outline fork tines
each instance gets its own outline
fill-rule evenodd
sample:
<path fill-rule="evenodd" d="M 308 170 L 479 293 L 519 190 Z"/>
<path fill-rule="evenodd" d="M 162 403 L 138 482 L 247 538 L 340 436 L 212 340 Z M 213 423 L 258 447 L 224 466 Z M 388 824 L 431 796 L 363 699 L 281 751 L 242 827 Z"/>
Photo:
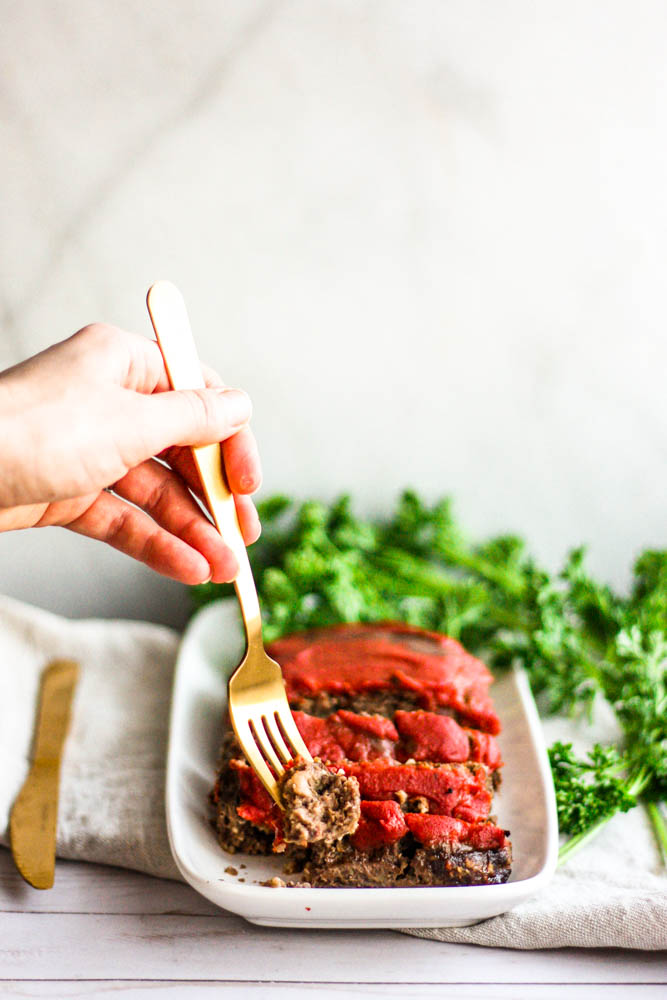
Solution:
<path fill-rule="evenodd" d="M 244 754 L 262 782 L 265 788 L 279 805 L 280 801 L 277 781 L 284 773 L 287 765 L 297 756 L 309 760 L 311 756 L 300 734 L 289 708 L 278 703 L 266 708 L 260 715 L 247 713 L 244 718 L 239 719 L 237 712 L 232 715 L 232 720 L 236 734 Z"/>

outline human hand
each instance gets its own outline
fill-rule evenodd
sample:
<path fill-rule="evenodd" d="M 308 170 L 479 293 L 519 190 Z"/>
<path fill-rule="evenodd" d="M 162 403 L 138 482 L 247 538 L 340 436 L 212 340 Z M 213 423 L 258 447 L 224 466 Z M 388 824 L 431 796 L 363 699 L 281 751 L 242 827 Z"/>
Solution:
<path fill-rule="evenodd" d="M 202 495 L 189 447 L 222 442 L 225 467 L 246 545 L 256 540 L 260 532 L 259 520 L 250 496 L 260 485 L 261 473 L 256 444 L 248 425 L 252 407 L 246 393 L 225 387 L 217 373 L 204 368 L 206 390 L 170 391 L 161 353 L 155 341 L 102 324 L 93 324 L 27 361 L 0 374 L 0 531 L 37 526 L 58 525 L 107 543 L 166 575 L 187 584 L 230 581 L 238 571 L 238 562 L 191 494 Z"/>

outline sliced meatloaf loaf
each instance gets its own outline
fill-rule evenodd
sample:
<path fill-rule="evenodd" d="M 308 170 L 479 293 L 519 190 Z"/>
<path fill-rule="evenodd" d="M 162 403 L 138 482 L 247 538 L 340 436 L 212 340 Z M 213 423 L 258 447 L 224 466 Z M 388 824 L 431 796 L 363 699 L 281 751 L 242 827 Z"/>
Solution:
<path fill-rule="evenodd" d="M 341 626 L 288 637 L 273 644 L 270 652 L 280 660 L 297 725 L 315 762 L 295 761 L 280 781 L 283 810 L 274 803 L 242 756 L 231 729 L 224 737 L 216 782 L 211 794 L 219 843 L 229 852 L 284 854 L 288 869 L 313 886 L 403 886 L 496 884 L 507 880 L 511 871 L 511 848 L 507 832 L 497 827 L 491 815 L 493 792 L 498 785 L 502 759 L 494 735 L 501 728 L 487 690 L 492 678 L 484 665 L 449 638 L 390 623 L 377 626 Z"/>

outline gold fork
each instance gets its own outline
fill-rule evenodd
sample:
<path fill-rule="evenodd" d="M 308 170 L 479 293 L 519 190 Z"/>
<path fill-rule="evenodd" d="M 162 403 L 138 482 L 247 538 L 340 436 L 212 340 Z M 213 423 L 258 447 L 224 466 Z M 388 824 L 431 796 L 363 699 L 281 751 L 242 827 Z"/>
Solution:
<path fill-rule="evenodd" d="M 285 765 L 297 756 L 310 762 L 312 758 L 298 730 L 287 701 L 284 682 L 279 664 L 268 656 L 263 645 L 261 615 L 256 588 L 245 544 L 241 534 L 233 498 L 226 483 L 220 445 L 212 445 L 191 449 L 208 507 L 217 528 L 228 547 L 234 552 L 240 568 L 234 583 L 239 602 L 247 639 L 246 655 L 229 680 L 229 711 L 233 727 L 244 754 L 269 794 L 282 807 L 277 780 L 285 771 Z M 172 388 L 176 390 L 201 388 L 205 385 L 183 297 L 171 282 L 159 281 L 150 288 L 147 297 L 148 309 Z"/>

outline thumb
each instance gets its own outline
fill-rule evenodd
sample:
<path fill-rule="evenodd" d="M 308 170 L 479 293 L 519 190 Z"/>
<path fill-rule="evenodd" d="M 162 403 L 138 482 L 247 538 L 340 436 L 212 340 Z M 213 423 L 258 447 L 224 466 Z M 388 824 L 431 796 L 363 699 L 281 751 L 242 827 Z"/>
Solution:
<path fill-rule="evenodd" d="M 201 446 L 222 441 L 230 437 L 249 421 L 252 411 L 251 401 L 242 390 L 219 387 L 188 390 L 168 391 L 136 397 L 141 407 L 141 454 L 133 457 L 136 463 L 173 446 Z M 134 435 L 138 431 L 135 424 Z"/>

